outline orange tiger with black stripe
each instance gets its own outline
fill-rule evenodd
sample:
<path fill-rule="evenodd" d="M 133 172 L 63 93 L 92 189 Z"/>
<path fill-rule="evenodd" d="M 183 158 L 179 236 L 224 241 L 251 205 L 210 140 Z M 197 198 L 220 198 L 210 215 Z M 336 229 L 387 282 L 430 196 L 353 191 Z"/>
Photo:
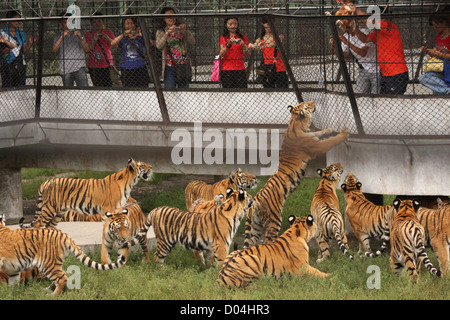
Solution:
<path fill-rule="evenodd" d="M 185 195 L 186 207 L 188 211 L 192 211 L 193 205 L 196 200 L 201 199 L 208 201 L 213 200 L 216 195 L 221 194 L 225 194 L 228 188 L 235 190 L 241 189 L 245 190 L 257 187 L 257 178 L 253 174 L 243 171 L 239 168 L 236 172 L 230 174 L 227 178 L 213 184 L 208 184 L 204 181 L 198 180 L 193 181 L 188 184 L 185 189 Z"/>
<path fill-rule="evenodd" d="M 117 209 L 112 212 L 107 212 L 105 215 L 105 221 L 103 230 L 103 234 L 101 254 L 101 262 L 105 264 L 107 263 L 111 263 L 110 257 L 113 247 L 116 246 L 120 247 L 122 243 L 129 241 L 137 235 L 144 226 L 146 218 L 141 208 L 137 202 L 128 203 L 124 206 Z M 149 262 L 149 258 L 148 239 L 146 234 L 141 237 L 139 242 L 144 256 L 144 261 Z M 120 248 L 118 253 L 128 259 L 129 248 Z"/>
<path fill-rule="evenodd" d="M 344 182 L 341 186 L 346 203 L 345 216 L 350 223 L 354 231 L 356 237 L 359 242 L 359 254 L 364 253 L 368 257 L 374 257 L 379 255 L 385 250 L 387 246 L 389 231 L 389 225 L 386 218 L 388 213 L 393 210 L 393 207 L 388 205 L 375 205 L 365 197 L 362 191 L 362 184 L 353 173 L 348 173 Z M 379 250 L 374 253 L 371 251 L 369 239 L 381 239 L 383 242 Z"/>
<path fill-rule="evenodd" d="M 346 140 L 349 135 L 347 129 L 343 129 L 340 133 L 335 136 L 320 140 L 319 138 L 334 132 L 332 128 L 314 132 L 310 131 L 312 116 L 316 108 L 314 102 L 310 101 L 299 104 L 295 107 L 289 106 L 288 108 L 291 114 L 291 118 L 282 143 L 279 160 L 278 169 L 276 173 L 270 177 L 266 184 L 261 188 L 254 198 L 254 205 L 248 214 L 245 227 L 245 248 L 254 245 L 261 241 L 269 242 L 275 240 L 281 227 L 282 215 L 282 209 L 286 199 L 298 186 L 304 178 L 306 168 L 309 161 L 326 152 L 338 144 Z"/>
<path fill-rule="evenodd" d="M 228 255 L 218 275 L 217 282 L 228 286 L 245 287 L 262 275 L 267 274 L 278 277 L 283 273 L 293 274 L 308 275 L 318 277 L 326 277 L 329 275 L 320 271 L 309 265 L 309 250 L 307 242 L 315 235 L 317 227 L 312 216 L 297 218 L 291 214 L 288 219 L 291 226 L 279 237 L 269 244 L 254 246 L 240 250 L 235 251 Z"/>
<path fill-rule="evenodd" d="M 319 258 L 316 262 L 321 262 L 325 259 L 330 257 L 329 246 L 328 242 L 333 238 L 337 241 L 338 246 L 343 253 L 353 260 L 353 256 L 349 254 L 347 238 L 345 234 L 343 217 L 339 209 L 339 201 L 337 196 L 336 189 L 343 171 L 343 166 L 339 163 L 331 165 L 324 169 L 318 169 L 317 172 L 322 178 L 313 197 L 311 205 L 311 213 L 319 228 L 317 239 L 319 250 Z"/>
<path fill-rule="evenodd" d="M 438 258 L 441 272 L 446 275 L 450 267 L 449 259 L 450 260 L 449 254 L 450 244 L 450 205 L 445 205 L 437 209 L 429 209 L 421 206 L 418 211 L 418 217 L 420 224 L 424 227 L 425 235 L 425 245 L 432 247 Z"/>
<path fill-rule="evenodd" d="M 35 218 L 31 225 L 21 227 L 55 227 L 60 220 L 62 215 L 68 210 L 75 211 L 81 214 L 88 215 L 99 214 L 103 216 L 107 211 L 112 211 L 126 204 L 130 196 L 132 188 L 141 178 L 145 180 L 149 180 L 152 170 L 152 166 L 143 162 L 130 159 L 127 166 L 122 170 L 118 172 L 101 179 L 54 178 L 46 181 L 39 188 L 37 207 Z"/>
<path fill-rule="evenodd" d="M 230 194 L 223 204 L 206 213 L 195 213 L 186 211 L 172 207 L 164 206 L 153 209 L 148 215 L 146 220 L 145 227 L 136 238 L 123 245 L 125 247 L 135 244 L 137 239 L 143 234 L 152 226 L 154 231 L 157 244 L 157 248 L 154 257 L 156 261 L 162 263 L 174 246 L 178 243 L 186 249 L 196 251 L 206 251 L 214 255 L 214 260 L 221 266 L 228 253 L 229 247 L 242 219 L 246 214 L 248 209 L 252 203 L 251 196 L 245 191 L 241 189 Z M 210 261 L 209 256 L 207 261 Z"/>
<path fill-rule="evenodd" d="M 119 256 L 117 262 L 113 264 L 100 264 L 90 259 L 70 237 L 66 233 L 54 228 L 31 228 L 12 230 L 5 226 L 3 214 L 0 218 L 2 222 L 0 225 L 0 269 L 7 274 L 9 284 L 18 284 L 20 280 L 21 271 L 33 270 L 36 266 L 41 273 L 56 285 L 53 295 L 59 295 L 65 287 L 68 279 L 66 274 L 62 267 L 65 255 L 71 251 L 76 258 L 86 266 L 98 270 L 109 270 L 118 268 L 124 265 L 126 261 L 124 256 Z"/>

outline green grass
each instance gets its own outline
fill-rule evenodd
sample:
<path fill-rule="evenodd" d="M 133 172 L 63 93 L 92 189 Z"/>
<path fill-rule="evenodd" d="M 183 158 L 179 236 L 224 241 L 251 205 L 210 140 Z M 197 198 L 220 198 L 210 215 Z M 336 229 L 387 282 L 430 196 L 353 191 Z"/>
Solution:
<path fill-rule="evenodd" d="M 450 276 L 439 279 L 423 267 L 418 284 L 412 282 L 406 272 L 398 278 L 389 266 L 389 253 L 373 259 L 357 257 L 357 243 L 351 243 L 351 249 L 355 256 L 354 261 L 350 260 L 339 251 L 333 240 L 331 247 L 332 257 L 320 264 L 315 263 L 318 255 L 314 239 L 310 243 L 310 264 L 320 270 L 332 274 L 327 279 L 309 278 L 286 275 L 278 279 L 265 275 L 245 289 L 220 287 L 215 282 L 219 269 L 214 266 L 203 266 L 200 261 L 194 258 L 192 253 L 178 246 L 169 254 L 163 267 L 152 261 L 146 264 L 142 260 L 142 255 L 139 250 L 132 252 L 126 266 L 118 270 L 98 271 L 87 268 L 75 259 L 73 255 L 69 255 L 64 264 L 65 269 L 71 265 L 79 265 L 81 272 L 81 290 L 67 290 L 59 297 L 50 296 L 45 288 L 49 286 L 49 280 L 34 280 L 25 285 L 14 287 L 0 285 L 0 295 L 1 299 L 54 300 L 135 300 L 139 299 L 164 300 L 299 300 L 307 299 L 334 300 L 445 300 L 450 298 Z M 308 214 L 310 203 L 319 179 L 315 178 L 307 178 L 287 200 L 284 208 L 283 231 L 287 226 L 286 217 L 291 214 L 303 216 Z M 147 197 L 141 201 L 145 212 L 162 205 L 169 205 L 184 208 L 184 191 L 182 187 L 175 187 L 171 190 Z M 374 264 L 380 271 L 380 289 L 369 289 L 366 282 L 373 273 L 367 273 L 368 268 Z M 434 265 L 439 266 L 435 254 L 429 249 L 428 254 Z M 249 191 L 254 195 L 267 179 L 260 179 L 257 189 Z M 89 253 L 96 261 L 100 261 L 100 251 Z M 26 172 L 29 180 L 31 176 L 38 177 L 44 176 L 36 172 Z M 242 237 L 244 230 L 242 225 L 238 232 L 238 237 Z M 343 206 L 342 193 L 338 190 L 342 210 Z"/>

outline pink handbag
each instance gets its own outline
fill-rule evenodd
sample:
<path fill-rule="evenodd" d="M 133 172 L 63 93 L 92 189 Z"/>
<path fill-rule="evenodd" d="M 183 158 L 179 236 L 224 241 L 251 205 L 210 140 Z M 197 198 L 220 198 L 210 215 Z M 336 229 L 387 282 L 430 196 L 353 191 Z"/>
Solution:
<path fill-rule="evenodd" d="M 211 76 L 211 81 L 215 82 L 220 81 L 220 70 L 221 60 L 218 55 L 217 57 L 216 55 L 214 62 L 214 64 Z"/>

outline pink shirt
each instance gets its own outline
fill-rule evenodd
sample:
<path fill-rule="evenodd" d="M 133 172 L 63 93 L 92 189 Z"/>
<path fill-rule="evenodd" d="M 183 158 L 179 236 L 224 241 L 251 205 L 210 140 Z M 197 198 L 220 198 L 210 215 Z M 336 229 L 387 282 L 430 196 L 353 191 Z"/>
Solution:
<path fill-rule="evenodd" d="M 98 42 L 95 44 L 94 49 L 90 52 L 88 62 L 88 68 L 107 68 L 113 64 L 113 59 L 111 51 L 111 46 L 108 40 L 103 37 L 99 37 L 99 42 L 103 48 L 103 52 Z M 101 33 L 97 31 L 90 31 L 85 34 L 85 39 L 88 44 L 94 41 L 94 35 Z M 116 38 L 115 37 L 114 33 L 109 30 L 102 30 L 106 35 L 112 39 Z M 105 52 L 106 56 L 102 53 Z"/>

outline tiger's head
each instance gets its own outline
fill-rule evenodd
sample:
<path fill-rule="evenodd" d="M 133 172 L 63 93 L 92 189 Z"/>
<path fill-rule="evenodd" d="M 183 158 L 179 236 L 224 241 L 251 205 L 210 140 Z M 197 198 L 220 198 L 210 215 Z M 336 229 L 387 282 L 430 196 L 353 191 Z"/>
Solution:
<path fill-rule="evenodd" d="M 341 188 L 344 193 L 350 191 L 356 190 L 361 191 L 362 185 L 353 173 L 348 173 L 345 179 L 343 185 L 342 183 Z"/>
<path fill-rule="evenodd" d="M 291 233 L 297 238 L 303 238 L 307 242 L 316 235 L 317 227 L 311 214 L 306 217 L 296 217 L 293 215 L 289 215 L 288 219 L 290 226 L 286 233 Z"/>
<path fill-rule="evenodd" d="M 226 194 L 226 199 L 220 207 L 226 212 L 239 212 L 242 210 L 245 215 L 248 209 L 252 206 L 253 201 L 251 195 L 244 190 L 240 188 L 237 192 L 230 188 L 228 188 Z"/>
<path fill-rule="evenodd" d="M 6 226 L 6 216 L 4 214 L 0 214 L 0 221 L 1 225 Z"/>
<path fill-rule="evenodd" d="M 128 209 L 119 208 L 111 212 L 107 212 L 105 215 L 105 224 L 104 228 L 108 229 L 108 233 L 112 240 L 116 240 L 122 242 L 128 241 L 131 237 L 132 228 L 131 227 L 131 223 L 128 216 Z"/>
<path fill-rule="evenodd" d="M 312 121 L 312 115 L 315 111 L 316 107 L 315 108 L 315 103 L 312 101 L 307 101 L 309 102 L 304 102 L 296 106 L 288 106 L 288 109 L 291 114 L 291 122 L 295 121 L 296 122 L 300 121 L 300 126 L 301 128 L 304 132 L 309 131 L 310 126 Z"/>
<path fill-rule="evenodd" d="M 257 185 L 257 180 L 256 176 L 250 173 L 243 171 L 239 168 L 236 172 L 230 174 L 229 178 L 230 180 L 230 184 L 236 185 L 236 189 L 252 189 L 256 187 Z"/>
<path fill-rule="evenodd" d="M 399 217 L 404 218 L 408 218 L 417 219 L 417 214 L 420 207 L 420 202 L 417 200 L 402 200 L 398 198 L 396 198 L 393 203 L 393 206 L 396 212 L 395 214 L 395 218 Z"/>
<path fill-rule="evenodd" d="M 436 199 L 437 205 L 439 209 L 444 208 L 448 206 L 450 206 L 450 199 L 448 198 L 442 198 L 442 199 L 439 197 Z"/>
<path fill-rule="evenodd" d="M 336 21 L 336 25 L 344 32 L 351 32 L 355 31 L 356 27 L 356 21 L 351 19 L 341 19 Z M 338 16 L 349 16 L 354 15 L 353 8 L 354 6 L 353 1 L 344 1 L 343 5 L 340 8 L 336 13 L 335 15 Z"/>
<path fill-rule="evenodd" d="M 341 164 L 340 163 L 336 163 L 331 165 L 324 169 L 317 169 L 317 172 L 322 179 L 325 179 L 334 182 L 339 182 L 341 174 L 343 173 L 343 168 Z"/>
<path fill-rule="evenodd" d="M 144 162 L 140 161 L 136 161 L 132 158 L 128 159 L 128 163 L 127 167 L 129 171 L 135 173 L 137 179 L 143 179 L 146 181 L 150 180 L 152 176 L 152 166 Z"/>
<path fill-rule="evenodd" d="M 208 201 L 202 198 L 195 200 L 192 205 L 191 208 L 188 208 L 188 211 L 193 212 L 208 212 L 216 207 L 221 205 L 225 200 L 226 199 L 224 195 L 223 194 L 219 194 L 215 196 L 213 200 Z M 229 188 L 229 190 L 233 190 L 231 189 Z"/>

